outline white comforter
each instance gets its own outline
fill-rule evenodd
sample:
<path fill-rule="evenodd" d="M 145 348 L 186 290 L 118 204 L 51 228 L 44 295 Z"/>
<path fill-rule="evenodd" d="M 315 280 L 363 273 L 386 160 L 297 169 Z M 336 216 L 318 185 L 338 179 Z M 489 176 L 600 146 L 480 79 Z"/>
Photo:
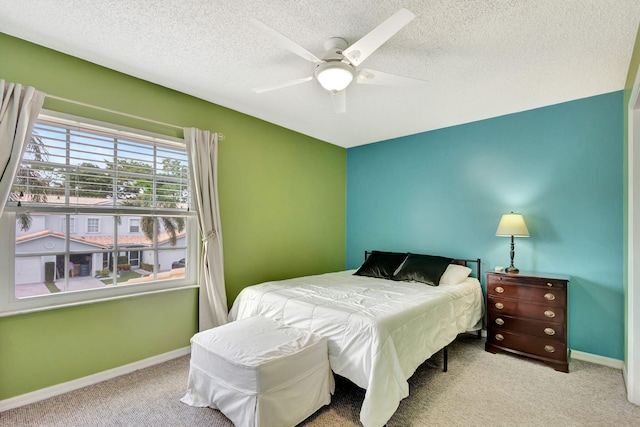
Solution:
<path fill-rule="evenodd" d="M 327 338 L 331 368 L 337 374 L 347 378 L 366 391 L 359 418 L 365 427 L 383 426 L 395 412 L 401 399 L 408 396 L 408 379 L 424 361 L 454 340 L 457 334 L 474 329 L 483 316 L 483 299 L 479 281 L 474 278 L 468 278 L 460 284 L 434 287 L 419 283 L 399 282 L 352 275 L 353 270 L 265 283 L 245 288 L 236 299 L 228 317 L 231 321 L 259 315 L 296 327 L 309 330 Z"/>

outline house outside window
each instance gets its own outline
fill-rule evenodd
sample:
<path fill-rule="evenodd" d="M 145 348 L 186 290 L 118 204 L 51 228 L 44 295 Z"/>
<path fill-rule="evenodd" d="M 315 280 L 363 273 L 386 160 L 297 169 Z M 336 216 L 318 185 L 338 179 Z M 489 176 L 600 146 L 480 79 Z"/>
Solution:
<path fill-rule="evenodd" d="M 196 262 L 186 263 L 187 268 L 172 268 L 173 263 L 184 258 L 195 260 L 197 255 L 197 219 L 191 205 L 186 148 L 182 140 L 45 111 L 40 116 L 26 150 L 0 222 L 0 234 L 15 237 L 14 244 L 0 246 L 0 269 L 14 279 L 0 283 L 0 313 L 38 309 L 178 288 L 196 285 Z"/>
<path fill-rule="evenodd" d="M 131 218 L 129 221 L 129 232 L 132 233 L 139 233 L 140 231 L 140 219 L 138 218 Z"/>
<path fill-rule="evenodd" d="M 87 218 L 87 233 L 99 233 L 100 231 L 100 219 L 98 218 Z"/>
<path fill-rule="evenodd" d="M 140 260 L 140 251 L 129 251 L 128 254 L 128 260 L 130 265 L 133 266 L 139 266 Z"/>
<path fill-rule="evenodd" d="M 69 222 L 69 233 L 73 234 L 76 232 L 75 229 L 75 218 L 68 218 Z M 69 217 L 65 215 L 62 219 L 61 217 L 60 227 L 62 232 L 66 232 L 67 224 L 67 217 Z"/>

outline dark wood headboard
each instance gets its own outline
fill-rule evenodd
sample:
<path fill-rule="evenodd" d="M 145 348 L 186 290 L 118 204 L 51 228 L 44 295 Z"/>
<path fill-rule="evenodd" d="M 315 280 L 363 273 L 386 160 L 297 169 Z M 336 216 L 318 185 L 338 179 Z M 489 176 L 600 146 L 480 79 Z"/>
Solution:
<path fill-rule="evenodd" d="M 481 281 L 481 259 L 479 258 L 477 259 L 453 259 L 452 262 L 454 264 L 466 266 L 471 268 L 472 272 L 471 276 L 476 278 Z M 365 260 L 368 258 L 372 251 L 365 251 Z"/>

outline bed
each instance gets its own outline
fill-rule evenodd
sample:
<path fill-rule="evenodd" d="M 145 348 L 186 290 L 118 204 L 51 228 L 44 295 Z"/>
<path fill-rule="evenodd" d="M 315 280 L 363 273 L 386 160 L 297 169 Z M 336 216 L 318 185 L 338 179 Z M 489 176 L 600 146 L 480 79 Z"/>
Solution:
<path fill-rule="evenodd" d="M 229 321 L 260 315 L 294 327 L 309 330 L 327 338 L 332 372 L 348 379 L 366 391 L 359 418 L 365 427 L 383 426 L 395 412 L 401 400 L 409 395 L 408 379 L 422 363 L 452 342 L 459 333 L 480 329 L 483 315 L 483 299 L 479 280 L 480 260 L 455 260 L 432 256 L 373 251 L 358 270 L 351 270 L 263 283 L 243 289 L 234 302 L 229 314 Z M 440 258 L 438 268 L 433 271 L 421 264 L 423 257 Z M 379 262 L 380 254 L 397 257 L 393 262 Z M 475 278 L 471 274 L 467 264 L 475 264 Z M 450 270 L 455 270 L 457 275 L 449 275 Z M 410 258 L 414 261 L 411 268 Z"/>

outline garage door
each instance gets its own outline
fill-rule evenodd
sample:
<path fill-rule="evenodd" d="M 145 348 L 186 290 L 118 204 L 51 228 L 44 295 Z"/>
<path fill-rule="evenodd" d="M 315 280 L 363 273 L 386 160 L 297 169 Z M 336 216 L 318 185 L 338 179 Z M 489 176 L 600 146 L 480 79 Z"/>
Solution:
<path fill-rule="evenodd" d="M 15 285 L 34 283 L 42 283 L 44 280 L 44 266 L 41 257 L 24 257 L 15 259 Z"/>

